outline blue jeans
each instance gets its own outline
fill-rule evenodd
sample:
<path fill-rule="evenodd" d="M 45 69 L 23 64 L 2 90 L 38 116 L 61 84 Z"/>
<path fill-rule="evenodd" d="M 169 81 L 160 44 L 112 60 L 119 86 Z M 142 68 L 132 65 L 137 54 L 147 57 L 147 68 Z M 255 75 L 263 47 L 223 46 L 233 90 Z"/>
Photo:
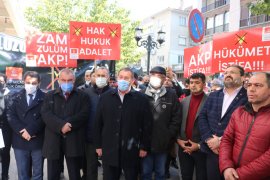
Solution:
<path fill-rule="evenodd" d="M 17 166 L 18 174 L 18 180 L 42 180 L 43 178 L 43 159 L 41 150 L 31 150 L 33 151 L 28 150 L 14 149 L 14 152 Z M 32 168 L 33 168 L 32 178 L 30 178 L 29 173 L 31 169 L 30 164 L 30 160 L 32 160 Z"/>
<path fill-rule="evenodd" d="M 155 180 L 165 180 L 165 166 L 167 157 L 167 153 L 151 153 L 146 156 L 146 157 L 142 159 L 142 180 L 152 180 L 152 173 L 154 170 L 155 176 Z"/>

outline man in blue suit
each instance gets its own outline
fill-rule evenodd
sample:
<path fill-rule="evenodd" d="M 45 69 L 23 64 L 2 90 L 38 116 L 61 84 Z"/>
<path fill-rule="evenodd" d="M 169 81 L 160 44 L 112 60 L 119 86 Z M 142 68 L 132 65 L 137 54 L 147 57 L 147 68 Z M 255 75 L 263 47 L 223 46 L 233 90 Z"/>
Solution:
<path fill-rule="evenodd" d="M 8 106 L 7 115 L 8 121 L 13 131 L 12 146 L 14 150 L 18 173 L 18 180 L 30 180 L 29 174 L 30 170 L 30 161 L 32 161 L 33 172 L 32 176 L 32 180 L 43 180 L 43 166 L 42 149 L 44 134 L 44 124 L 41 118 L 40 112 L 44 97 L 44 93 L 39 88 L 40 81 L 40 77 L 38 73 L 34 71 L 27 71 L 24 75 L 23 79 L 25 84 L 24 89 L 14 94 Z"/>
<path fill-rule="evenodd" d="M 231 65 L 225 70 L 224 75 L 224 88 L 220 90 L 211 93 L 206 101 L 202 110 L 199 116 L 199 127 L 202 141 L 204 142 L 201 147 L 201 150 L 207 154 L 207 176 L 208 180 L 219 180 L 223 178 L 219 171 L 219 147 L 221 139 L 230 119 L 231 115 L 238 106 L 244 105 L 247 101 L 247 96 L 246 91 L 244 87 L 242 87 L 244 79 L 244 70 L 241 66 L 235 65 Z"/>

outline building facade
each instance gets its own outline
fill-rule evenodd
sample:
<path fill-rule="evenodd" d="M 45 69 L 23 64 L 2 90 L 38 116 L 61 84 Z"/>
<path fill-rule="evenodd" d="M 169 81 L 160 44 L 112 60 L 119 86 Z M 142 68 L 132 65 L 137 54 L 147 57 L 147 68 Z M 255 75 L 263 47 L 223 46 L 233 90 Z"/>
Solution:
<path fill-rule="evenodd" d="M 155 41 L 157 38 L 157 32 L 161 30 L 165 32 L 165 41 L 159 48 L 151 50 L 150 61 L 150 69 L 155 66 L 172 67 L 173 71 L 176 73 L 179 78 L 183 77 L 184 59 L 184 49 L 190 46 L 195 45 L 189 36 L 188 27 L 188 16 L 191 9 L 182 10 L 178 9 L 168 8 L 155 14 L 150 17 L 143 20 L 141 26 L 143 29 L 143 39 L 147 39 L 148 34 L 149 36 L 150 34 Z M 145 49 L 141 49 L 145 53 L 141 60 L 141 66 L 146 73 L 147 65 L 147 53 Z"/>
<path fill-rule="evenodd" d="M 212 40 L 213 35 L 216 34 L 231 31 L 237 31 L 239 30 L 270 25 L 270 16 L 266 15 L 256 15 L 252 14 L 248 6 L 251 2 L 255 1 L 249 0 L 202 0 L 202 6 L 201 11 L 205 19 L 205 36 L 202 42 L 203 43 L 207 42 Z"/>

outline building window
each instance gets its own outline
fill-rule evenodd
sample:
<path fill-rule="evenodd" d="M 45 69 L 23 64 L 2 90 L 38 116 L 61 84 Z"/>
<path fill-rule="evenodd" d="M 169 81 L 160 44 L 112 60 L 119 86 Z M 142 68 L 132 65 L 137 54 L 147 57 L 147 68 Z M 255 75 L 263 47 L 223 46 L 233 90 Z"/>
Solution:
<path fill-rule="evenodd" d="M 164 56 L 157 56 L 157 64 L 162 65 L 160 64 L 164 64 Z"/>
<path fill-rule="evenodd" d="M 179 36 L 178 39 L 178 44 L 182 46 L 186 46 L 186 38 L 184 37 Z"/>
<path fill-rule="evenodd" d="M 209 17 L 208 19 L 207 17 L 206 25 L 206 29 L 210 29 L 213 28 L 214 24 L 213 17 Z"/>
<path fill-rule="evenodd" d="M 184 60 L 184 56 L 182 55 L 178 55 L 178 64 L 183 64 Z"/>
<path fill-rule="evenodd" d="M 186 26 L 186 17 L 182 16 L 180 16 L 179 19 L 180 26 Z"/>
<path fill-rule="evenodd" d="M 216 15 L 215 18 L 215 27 L 222 26 L 223 24 L 223 14 L 218 14 L 220 15 Z"/>

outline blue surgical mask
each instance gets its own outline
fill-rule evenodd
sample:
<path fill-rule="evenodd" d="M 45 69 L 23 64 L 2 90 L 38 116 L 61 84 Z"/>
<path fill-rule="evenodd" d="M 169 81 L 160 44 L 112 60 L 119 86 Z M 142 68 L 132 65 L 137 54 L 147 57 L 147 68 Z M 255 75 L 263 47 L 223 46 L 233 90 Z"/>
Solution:
<path fill-rule="evenodd" d="M 130 86 L 130 85 L 129 81 L 123 80 L 118 80 L 118 88 L 121 92 L 122 90 L 123 92 L 128 90 Z"/>
<path fill-rule="evenodd" d="M 71 92 L 73 88 L 73 83 L 71 82 L 67 83 L 61 83 L 60 86 L 63 92 Z"/>

